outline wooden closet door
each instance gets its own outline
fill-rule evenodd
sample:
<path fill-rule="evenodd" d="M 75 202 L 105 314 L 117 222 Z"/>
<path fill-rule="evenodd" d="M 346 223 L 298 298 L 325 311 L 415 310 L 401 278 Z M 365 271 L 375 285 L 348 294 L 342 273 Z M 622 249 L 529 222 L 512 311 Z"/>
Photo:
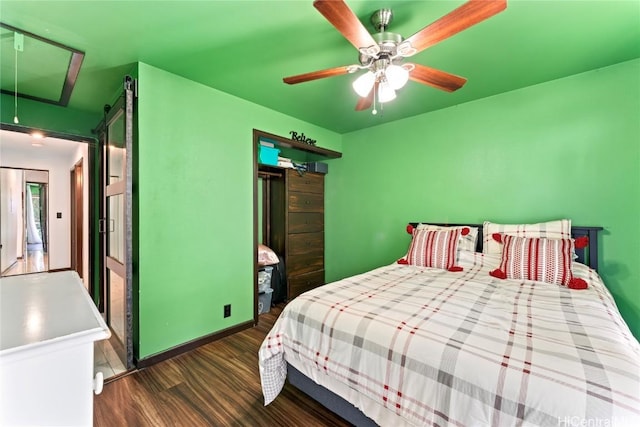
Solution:
<path fill-rule="evenodd" d="M 289 300 L 308 290 L 324 284 L 324 175 L 315 173 L 307 173 L 301 174 L 293 170 L 287 170 L 285 179 L 286 193 L 286 259 L 288 294 Z"/>

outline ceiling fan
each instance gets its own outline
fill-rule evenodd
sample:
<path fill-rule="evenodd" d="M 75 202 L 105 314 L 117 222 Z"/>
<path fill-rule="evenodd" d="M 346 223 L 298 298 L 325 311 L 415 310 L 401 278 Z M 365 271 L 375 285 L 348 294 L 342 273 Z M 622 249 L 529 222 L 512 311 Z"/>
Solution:
<path fill-rule="evenodd" d="M 373 105 L 372 113 L 377 114 L 375 104 L 388 102 L 396 97 L 395 91 L 404 86 L 409 79 L 448 92 L 452 92 L 462 87 L 466 82 L 465 78 L 423 65 L 411 63 L 403 63 L 404 58 L 409 57 L 503 11 L 506 7 L 506 0 L 471 0 L 405 39 L 399 34 L 386 31 L 393 15 L 391 9 L 382 9 L 374 12 L 370 20 L 378 32 L 371 35 L 350 8 L 341 0 L 315 0 L 313 5 L 359 52 L 359 64 L 338 67 L 287 77 L 282 80 L 289 85 L 366 70 L 368 70 L 353 82 L 353 88 L 360 98 L 356 106 L 357 111 L 369 109 Z"/>

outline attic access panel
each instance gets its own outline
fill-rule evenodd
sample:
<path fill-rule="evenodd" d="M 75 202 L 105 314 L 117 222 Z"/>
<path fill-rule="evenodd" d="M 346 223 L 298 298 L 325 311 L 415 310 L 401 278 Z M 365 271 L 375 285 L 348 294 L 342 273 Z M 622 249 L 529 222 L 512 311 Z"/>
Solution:
<path fill-rule="evenodd" d="M 15 91 L 16 59 L 17 55 L 17 95 L 20 97 L 61 106 L 67 106 L 73 89 L 75 85 L 84 56 L 83 52 L 31 33 L 0 22 L 0 92 L 13 96 Z M 14 50 L 15 33 L 23 34 L 23 51 Z"/>

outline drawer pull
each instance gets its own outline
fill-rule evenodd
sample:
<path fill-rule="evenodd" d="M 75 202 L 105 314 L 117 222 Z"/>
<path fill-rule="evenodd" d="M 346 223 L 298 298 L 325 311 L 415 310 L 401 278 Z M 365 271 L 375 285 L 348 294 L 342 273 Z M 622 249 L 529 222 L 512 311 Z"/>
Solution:
<path fill-rule="evenodd" d="M 306 183 L 307 184 L 311 184 L 311 181 L 310 180 L 306 180 L 305 184 Z"/>
<path fill-rule="evenodd" d="M 305 203 L 307 205 L 309 205 L 311 202 L 308 200 L 306 200 Z"/>

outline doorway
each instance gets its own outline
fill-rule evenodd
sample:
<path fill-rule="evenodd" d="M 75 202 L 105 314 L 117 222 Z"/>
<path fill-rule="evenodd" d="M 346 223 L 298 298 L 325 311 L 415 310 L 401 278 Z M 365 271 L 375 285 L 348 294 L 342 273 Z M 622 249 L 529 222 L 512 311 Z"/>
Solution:
<path fill-rule="evenodd" d="M 96 283 L 94 257 L 95 253 L 90 242 L 97 241 L 97 217 L 95 227 L 91 224 L 97 216 L 92 203 L 95 192 L 92 186 L 97 148 L 96 140 L 42 130 L 2 123 L 0 127 L 0 165 L 2 172 L 0 179 L 0 199 L 2 205 L 0 215 L 0 273 L 4 272 L 18 260 L 24 261 L 27 255 L 42 255 L 42 261 L 37 269 L 22 269 L 22 274 L 40 271 L 56 271 L 71 269 L 70 248 L 71 225 L 69 171 L 82 159 L 83 169 L 83 204 L 82 219 L 83 225 L 81 262 L 83 266 L 83 282 L 89 293 L 94 296 Z M 28 206 L 33 208 L 33 229 L 39 231 L 42 242 L 29 241 L 26 216 Z M 26 203 L 31 198 L 32 204 Z M 27 196 L 29 190 L 32 197 Z"/>
<path fill-rule="evenodd" d="M 49 175 L 48 171 L 16 168 L 2 167 L 0 175 L 0 197 L 1 201 L 0 214 L 1 223 L 0 234 L 2 241 L 2 254 L 0 260 L 0 273 L 1 277 L 49 271 L 48 236 L 48 185 Z"/>

